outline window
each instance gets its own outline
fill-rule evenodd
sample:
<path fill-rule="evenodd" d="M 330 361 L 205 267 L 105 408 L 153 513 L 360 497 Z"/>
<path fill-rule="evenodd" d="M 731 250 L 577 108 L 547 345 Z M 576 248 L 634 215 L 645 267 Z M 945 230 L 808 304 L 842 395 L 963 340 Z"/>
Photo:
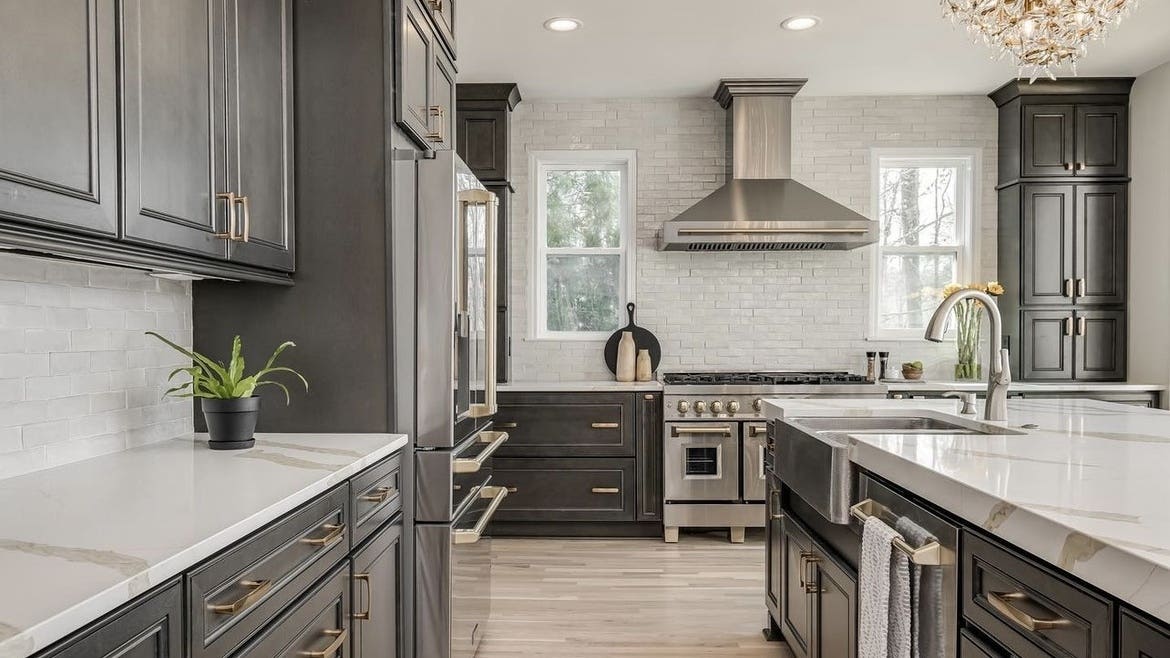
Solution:
<path fill-rule="evenodd" d="M 530 167 L 533 177 L 533 244 L 531 337 L 539 339 L 604 339 L 621 325 L 625 304 L 633 298 L 635 190 L 635 155 L 633 151 L 558 151 L 532 153 Z"/>
<path fill-rule="evenodd" d="M 922 339 L 922 333 L 940 300 L 940 292 L 949 283 L 968 283 L 976 271 L 976 207 L 975 172 L 980 171 L 978 151 L 937 149 L 911 151 L 875 149 L 873 154 L 874 206 L 880 227 L 880 237 L 875 251 L 871 289 L 871 339 Z"/>

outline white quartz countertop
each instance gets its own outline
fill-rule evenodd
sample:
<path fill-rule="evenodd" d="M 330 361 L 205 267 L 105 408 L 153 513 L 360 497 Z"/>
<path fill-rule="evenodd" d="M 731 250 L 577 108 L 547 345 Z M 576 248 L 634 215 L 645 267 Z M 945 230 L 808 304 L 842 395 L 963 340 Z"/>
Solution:
<path fill-rule="evenodd" d="M 0 658 L 25 658 L 207 558 L 408 444 L 406 436 L 386 434 L 257 434 L 254 448 L 241 451 L 211 451 L 201 436 L 171 440 L 0 481 Z"/>
<path fill-rule="evenodd" d="M 1022 425 L 1036 425 L 1024 435 L 940 435 L 920 434 L 854 435 L 849 438 L 852 461 L 1067 572 L 1164 621 L 1170 622 L 1170 476 L 1170 412 L 1089 400 L 1018 400 L 1008 401 L 1008 427 L 1020 430 Z M 956 406 L 921 400 L 772 400 L 768 401 L 769 417 L 813 415 L 873 415 L 877 409 L 937 409 L 955 413 Z"/>
<path fill-rule="evenodd" d="M 1163 385 L 1119 382 L 1115 383 L 1063 382 L 1042 383 L 1013 382 L 1008 390 L 1012 393 L 1066 393 L 1085 392 L 1108 393 L 1143 393 L 1164 391 L 1168 388 Z M 891 392 L 929 392 L 966 391 L 982 393 L 986 391 L 987 385 L 986 381 L 936 381 L 884 380 L 883 382 Z"/>
<path fill-rule="evenodd" d="M 662 384 L 658 380 L 639 382 L 620 382 L 609 380 L 593 380 L 591 381 L 566 381 L 544 382 L 527 381 L 511 382 L 498 385 L 498 391 L 525 392 L 644 392 L 662 391 Z"/>

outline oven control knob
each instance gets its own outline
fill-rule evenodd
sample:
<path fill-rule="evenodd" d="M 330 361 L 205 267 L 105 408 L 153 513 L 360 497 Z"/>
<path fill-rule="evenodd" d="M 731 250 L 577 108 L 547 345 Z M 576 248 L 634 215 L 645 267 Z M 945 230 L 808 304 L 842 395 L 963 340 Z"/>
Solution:
<path fill-rule="evenodd" d="M 711 402 L 710 406 L 712 413 L 717 415 L 722 413 L 723 409 L 723 403 L 717 400 Z"/>
<path fill-rule="evenodd" d="M 677 409 L 679 413 L 684 415 L 687 414 L 690 408 L 690 403 L 685 400 L 679 400 L 677 404 Z"/>
<path fill-rule="evenodd" d="M 740 402 L 733 400 L 727 403 L 727 410 L 729 414 L 733 414 L 737 413 L 740 409 Z"/>
<path fill-rule="evenodd" d="M 702 415 L 706 410 L 706 403 L 702 400 L 694 402 L 694 409 L 697 414 Z"/>
<path fill-rule="evenodd" d="M 757 412 L 762 412 L 762 407 L 763 403 L 762 399 L 758 398 L 753 401 L 752 408 Z"/>

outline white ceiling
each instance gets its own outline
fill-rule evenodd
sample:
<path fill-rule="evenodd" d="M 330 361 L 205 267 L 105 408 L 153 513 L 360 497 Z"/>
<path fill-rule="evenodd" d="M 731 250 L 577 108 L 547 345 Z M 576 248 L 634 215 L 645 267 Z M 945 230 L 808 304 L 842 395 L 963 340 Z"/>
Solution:
<path fill-rule="evenodd" d="M 809 77 L 804 95 L 943 94 L 986 93 L 1015 76 L 1015 66 L 992 59 L 992 51 L 944 18 L 938 0 L 459 0 L 459 82 L 517 82 L 527 98 L 582 97 L 710 96 L 721 77 Z M 1138 75 L 1170 59 L 1170 0 L 1139 0 L 1136 9 L 1102 42 L 1093 43 L 1079 70 L 1082 76 Z M 804 33 L 779 29 L 780 20 L 796 14 L 814 14 L 824 19 L 820 26 Z M 584 28 L 572 33 L 551 33 L 541 23 L 553 16 L 571 16 L 584 21 Z"/>

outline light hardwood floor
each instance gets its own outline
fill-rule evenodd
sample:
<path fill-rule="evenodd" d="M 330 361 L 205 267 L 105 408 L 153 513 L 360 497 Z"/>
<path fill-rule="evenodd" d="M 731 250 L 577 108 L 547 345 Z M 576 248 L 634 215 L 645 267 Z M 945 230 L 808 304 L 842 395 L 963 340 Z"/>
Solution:
<path fill-rule="evenodd" d="M 722 656 L 792 658 L 785 644 L 767 642 L 761 637 L 767 614 L 764 602 L 764 549 L 761 535 L 749 535 L 746 544 L 730 544 L 725 533 L 683 535 L 679 544 L 666 544 L 660 539 L 493 539 L 493 616 L 477 657 L 481 658 L 708 657 Z"/>

